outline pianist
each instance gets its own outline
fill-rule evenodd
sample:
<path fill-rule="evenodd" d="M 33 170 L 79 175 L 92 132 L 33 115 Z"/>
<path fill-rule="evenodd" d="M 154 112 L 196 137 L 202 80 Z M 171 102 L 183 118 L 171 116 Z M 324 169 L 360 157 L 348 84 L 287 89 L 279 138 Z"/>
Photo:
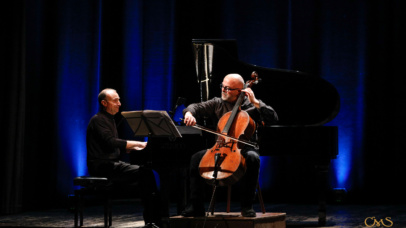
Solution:
<path fill-rule="evenodd" d="M 119 96 L 114 89 L 104 89 L 99 94 L 98 99 L 100 110 L 97 114 L 92 117 L 88 125 L 86 141 L 87 145 L 87 164 L 90 175 L 95 176 L 107 177 L 112 182 L 113 186 L 120 187 L 124 187 L 129 186 L 134 183 L 140 183 L 136 186 L 140 186 L 144 208 L 144 220 L 147 227 L 158 227 L 154 224 L 160 225 L 161 221 L 158 205 L 160 200 L 157 197 L 157 188 L 154 175 L 151 169 L 144 168 L 136 165 L 132 165 L 119 160 L 120 149 L 129 151 L 134 150 L 143 150 L 146 146 L 146 142 L 119 139 L 113 115 L 117 114 L 121 105 Z"/>
<path fill-rule="evenodd" d="M 244 79 L 238 74 L 229 74 L 225 76 L 221 85 L 221 98 L 216 97 L 210 100 L 204 102 L 192 104 L 183 110 L 184 118 L 184 123 L 188 126 L 192 126 L 196 124 L 196 118 L 211 117 L 215 124 L 226 113 L 231 111 L 241 92 L 245 92 L 246 96 L 242 102 L 241 109 L 247 112 L 256 123 L 262 123 L 269 125 L 277 123 L 278 117 L 274 109 L 256 98 L 251 88 L 243 89 L 244 85 Z M 242 184 L 241 195 L 241 214 L 245 217 L 255 217 L 256 213 L 253 209 L 253 203 L 259 174 L 260 162 L 260 158 L 257 150 L 252 147 L 246 145 L 240 153 L 246 158 L 247 171 L 241 180 Z M 203 150 L 194 154 L 191 159 L 190 168 L 190 198 L 187 207 L 182 213 L 183 217 L 200 216 L 204 216 L 205 212 L 203 198 L 204 180 L 200 176 L 198 168 L 200 161 L 207 150 Z"/>

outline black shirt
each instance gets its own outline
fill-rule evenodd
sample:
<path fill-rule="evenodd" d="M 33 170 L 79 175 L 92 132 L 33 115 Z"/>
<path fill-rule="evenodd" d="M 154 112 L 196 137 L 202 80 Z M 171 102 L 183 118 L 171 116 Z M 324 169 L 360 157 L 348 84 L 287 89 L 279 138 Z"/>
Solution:
<path fill-rule="evenodd" d="M 221 98 L 216 97 L 204 102 L 191 104 L 187 108 L 183 110 L 183 116 L 186 112 L 190 111 L 194 117 L 199 118 L 208 118 L 212 119 L 213 123 L 217 123 L 220 118 L 227 112 L 232 111 L 234 104 L 228 102 L 221 99 Z M 278 117 L 276 113 L 273 108 L 267 105 L 259 99 L 260 106 L 258 110 L 245 96 L 243 103 L 241 105 L 241 110 L 246 111 L 255 122 L 258 123 L 264 122 L 264 125 L 268 126 L 269 125 L 274 124 L 278 121 Z"/>
<path fill-rule="evenodd" d="M 114 118 L 114 116 L 110 114 L 103 110 L 99 112 L 91 118 L 87 128 L 87 134 L 86 138 L 87 148 L 87 161 L 90 162 L 103 160 L 112 161 L 118 161 L 120 153 L 120 149 L 125 149 L 127 144 L 126 140 L 119 139 Z"/>

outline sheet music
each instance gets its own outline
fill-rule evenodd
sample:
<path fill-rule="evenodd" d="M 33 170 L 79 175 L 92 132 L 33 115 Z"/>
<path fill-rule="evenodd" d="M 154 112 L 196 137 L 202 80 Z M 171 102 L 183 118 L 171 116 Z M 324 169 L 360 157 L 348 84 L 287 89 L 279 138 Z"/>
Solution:
<path fill-rule="evenodd" d="M 120 113 L 125 117 L 127 121 L 134 133 L 134 136 L 148 136 L 165 137 L 163 136 L 172 137 L 182 137 L 180 133 L 166 111 L 146 110 L 141 111 L 127 111 Z"/>

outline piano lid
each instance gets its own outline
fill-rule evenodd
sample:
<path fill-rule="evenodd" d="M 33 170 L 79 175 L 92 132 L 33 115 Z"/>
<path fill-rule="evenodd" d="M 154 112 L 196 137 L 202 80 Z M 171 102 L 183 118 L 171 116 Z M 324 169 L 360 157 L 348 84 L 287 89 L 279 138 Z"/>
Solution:
<path fill-rule="evenodd" d="M 197 79 L 200 85 L 201 101 L 205 101 L 214 97 L 219 97 L 221 92 L 219 86 L 224 76 L 230 73 L 237 73 L 243 76 L 244 80 L 250 80 L 250 76 L 253 70 L 257 72 L 262 81 L 253 87 L 256 97 L 275 109 L 279 117 L 279 121 L 278 125 L 298 126 L 316 126 L 325 124 L 335 118 L 339 111 L 340 105 L 340 100 L 338 92 L 333 85 L 320 77 L 297 71 L 262 67 L 246 63 L 239 61 L 236 41 L 232 40 L 192 39 L 194 53 Z"/>

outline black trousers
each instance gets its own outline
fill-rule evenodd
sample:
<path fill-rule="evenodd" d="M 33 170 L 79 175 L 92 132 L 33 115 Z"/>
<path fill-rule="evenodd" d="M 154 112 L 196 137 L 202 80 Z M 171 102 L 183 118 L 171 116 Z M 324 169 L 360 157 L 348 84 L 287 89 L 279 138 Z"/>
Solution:
<path fill-rule="evenodd" d="M 152 169 L 130 164 L 122 161 L 93 161 L 88 163 L 88 170 L 90 175 L 107 177 L 111 181 L 113 190 L 119 189 L 120 190 L 127 188 L 131 190 L 136 187 L 140 190 L 142 202 L 143 202 L 144 210 L 143 214 L 145 223 L 159 223 L 163 214 L 162 207 L 162 203 L 159 196 L 154 174 Z"/>
<path fill-rule="evenodd" d="M 244 147 L 241 153 L 246 160 L 247 169 L 246 172 L 240 181 L 241 191 L 241 207 L 251 207 L 253 203 L 255 196 L 256 189 L 258 182 L 259 173 L 260 165 L 260 157 L 258 153 L 254 148 L 250 147 Z M 199 170 L 199 165 L 202 158 L 206 152 L 206 150 L 202 150 L 194 154 L 191 159 L 190 168 L 190 199 L 192 203 L 202 203 L 204 193 L 204 189 L 205 181 L 200 175 Z"/>

